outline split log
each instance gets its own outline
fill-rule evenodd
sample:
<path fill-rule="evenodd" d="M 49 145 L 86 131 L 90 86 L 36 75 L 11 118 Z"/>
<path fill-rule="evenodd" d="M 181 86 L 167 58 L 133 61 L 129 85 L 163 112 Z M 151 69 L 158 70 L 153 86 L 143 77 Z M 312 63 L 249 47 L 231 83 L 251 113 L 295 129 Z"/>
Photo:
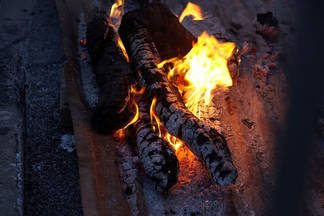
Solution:
<path fill-rule="evenodd" d="M 150 35 L 145 26 L 142 19 L 126 14 L 123 18 L 119 31 L 119 33 L 123 41 L 131 61 L 134 70 L 138 72 L 139 76 L 142 78 L 140 82 L 146 89 L 144 96 L 151 100 L 155 97 L 158 99 L 156 106 L 156 112 L 161 121 L 170 134 L 177 137 L 185 142 L 194 154 L 199 157 L 206 166 L 213 180 L 221 186 L 225 186 L 229 184 L 234 183 L 237 177 L 237 171 L 232 162 L 231 155 L 229 151 L 224 137 L 219 134 L 213 133 L 211 137 L 206 130 L 201 125 L 201 121 L 190 112 L 185 106 L 176 88 L 169 83 L 164 72 L 156 66 L 161 60 L 156 47 Z"/>
<path fill-rule="evenodd" d="M 86 32 L 87 40 L 87 46 L 89 54 L 91 58 L 93 69 L 99 89 L 99 102 L 94 112 L 92 120 L 94 129 L 102 133 L 109 133 L 123 127 L 134 116 L 127 106 L 130 95 L 129 88 L 134 79 L 134 75 L 129 65 L 117 43 L 118 36 L 109 22 L 105 13 L 97 13 L 89 24 Z"/>
<path fill-rule="evenodd" d="M 174 150 L 166 141 L 158 137 L 158 135 L 153 131 L 150 116 L 150 103 L 148 103 L 147 99 L 142 96 L 138 103 L 139 107 L 139 119 L 135 126 L 137 137 L 137 142 L 139 157 L 143 164 L 146 173 L 152 180 L 156 182 L 156 188 L 162 191 L 167 190 L 177 182 L 179 167 L 179 163 Z"/>
<path fill-rule="evenodd" d="M 142 24 L 147 30 L 153 41 L 160 55 L 161 60 L 164 60 L 179 56 L 182 57 L 184 56 L 191 50 L 193 42 L 196 42 L 197 39 L 180 23 L 179 23 L 178 19 L 170 10 L 165 4 L 158 3 L 154 3 L 147 6 L 143 8 L 135 10 L 130 12 L 126 15 L 127 19 L 131 20 L 133 19 L 140 20 Z"/>

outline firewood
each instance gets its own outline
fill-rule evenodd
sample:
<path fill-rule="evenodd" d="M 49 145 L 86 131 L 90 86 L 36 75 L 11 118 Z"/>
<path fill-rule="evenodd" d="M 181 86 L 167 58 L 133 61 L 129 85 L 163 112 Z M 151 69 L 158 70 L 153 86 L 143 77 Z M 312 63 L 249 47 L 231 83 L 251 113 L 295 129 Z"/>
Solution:
<path fill-rule="evenodd" d="M 153 131 L 150 116 L 150 103 L 148 103 L 147 99 L 142 96 L 138 103 L 139 107 L 139 119 L 135 126 L 137 137 L 137 144 L 139 155 L 139 157 L 143 164 L 144 169 L 146 173 L 152 180 L 156 182 L 156 188 L 161 191 L 167 190 L 177 182 L 179 168 L 179 164 L 173 148 L 164 140 L 158 137 L 158 135 Z"/>
<path fill-rule="evenodd" d="M 179 23 L 178 19 L 170 10 L 166 5 L 159 3 L 154 3 L 147 6 L 143 8 L 129 12 L 126 19 L 132 20 L 133 19 L 140 20 L 149 33 L 160 55 L 161 60 L 169 59 L 175 57 L 179 56 L 184 57 L 191 49 L 193 44 L 197 39 L 180 23 Z"/>
<path fill-rule="evenodd" d="M 164 72 L 156 66 L 161 60 L 156 47 L 151 37 L 142 20 L 126 14 L 123 18 L 119 31 L 119 33 L 123 41 L 131 61 L 134 70 L 138 72 L 141 79 L 140 83 L 145 86 L 146 90 L 144 96 L 151 100 L 155 97 L 157 98 L 156 108 L 156 112 L 161 121 L 170 134 L 177 137 L 185 142 L 194 154 L 201 159 L 206 166 L 213 180 L 221 186 L 225 186 L 236 181 L 237 171 L 232 162 L 231 155 L 229 151 L 224 137 L 217 133 L 209 134 L 202 126 L 201 121 L 190 112 L 184 104 L 176 88 L 169 83 Z"/>
<path fill-rule="evenodd" d="M 87 46 L 89 54 L 90 55 L 93 69 L 99 89 L 99 101 L 92 118 L 94 128 L 101 133 L 108 133 L 112 131 L 123 127 L 133 116 L 127 105 L 129 100 L 129 88 L 134 79 L 134 75 L 129 65 L 117 43 L 118 37 L 112 26 L 110 25 L 105 13 L 97 13 L 88 25 L 87 32 Z"/>

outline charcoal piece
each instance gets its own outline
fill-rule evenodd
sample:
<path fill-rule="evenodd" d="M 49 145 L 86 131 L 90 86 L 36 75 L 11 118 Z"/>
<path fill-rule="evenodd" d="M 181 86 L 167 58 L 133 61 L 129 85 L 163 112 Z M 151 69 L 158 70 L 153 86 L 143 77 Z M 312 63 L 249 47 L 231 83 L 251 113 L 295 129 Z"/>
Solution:
<path fill-rule="evenodd" d="M 141 20 L 135 19 L 124 18 L 119 29 L 119 33 L 124 43 L 132 64 L 134 70 L 138 72 L 141 78 L 140 83 L 145 86 L 145 97 L 151 100 L 155 97 L 157 98 L 156 108 L 156 112 L 161 121 L 169 133 L 184 141 L 195 155 L 205 164 L 213 180 L 221 186 L 225 186 L 234 182 L 237 177 L 237 171 L 232 162 L 231 155 L 228 149 L 225 139 L 218 133 L 213 133 L 212 136 L 202 127 L 201 121 L 190 112 L 184 104 L 176 88 L 169 83 L 163 70 L 157 68 L 157 64 L 161 61 L 158 51 L 148 31 L 145 27 Z"/>
<path fill-rule="evenodd" d="M 109 133 L 126 125 L 133 115 L 128 106 L 129 96 L 129 88 L 134 79 L 134 75 L 127 61 L 123 55 L 118 43 L 118 36 L 111 25 L 110 25 L 105 13 L 97 13 L 89 24 L 86 32 L 87 40 L 87 46 L 93 69 L 99 89 L 99 102 L 96 108 L 95 108 L 92 120 L 94 129 L 102 133 Z"/>
<path fill-rule="evenodd" d="M 273 16 L 272 12 L 269 12 L 265 13 L 261 13 L 257 14 L 257 21 L 262 25 L 267 25 L 271 26 L 278 27 L 278 22 L 277 18 Z"/>

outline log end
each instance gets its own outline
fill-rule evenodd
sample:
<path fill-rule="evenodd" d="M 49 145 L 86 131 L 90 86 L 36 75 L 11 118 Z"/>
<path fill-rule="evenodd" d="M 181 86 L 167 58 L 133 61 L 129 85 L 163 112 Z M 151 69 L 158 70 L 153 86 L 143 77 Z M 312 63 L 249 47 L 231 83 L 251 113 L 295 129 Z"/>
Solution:
<path fill-rule="evenodd" d="M 146 173 L 156 184 L 156 190 L 162 192 L 167 190 L 171 188 L 175 184 L 176 184 L 178 179 L 179 163 L 174 151 L 168 144 L 164 143 L 161 150 L 156 150 L 160 148 L 159 147 L 152 149 L 147 154 L 141 155 L 141 159 Z M 159 140 L 158 143 L 164 142 L 165 141 Z"/>
<path fill-rule="evenodd" d="M 107 14 L 103 11 L 99 12 L 96 12 L 94 15 L 92 20 L 88 23 L 87 28 L 86 34 L 87 42 L 87 46 L 88 52 L 93 62 L 97 59 L 102 55 L 103 55 L 104 49 L 104 43 L 105 39 L 104 36 L 108 29 Z"/>
<path fill-rule="evenodd" d="M 237 178 L 238 174 L 236 169 L 232 163 L 227 161 L 226 161 L 220 166 L 216 167 L 215 172 L 214 170 L 213 180 L 219 184 L 219 186 L 223 187 L 227 186 L 231 184 L 234 184 Z"/>

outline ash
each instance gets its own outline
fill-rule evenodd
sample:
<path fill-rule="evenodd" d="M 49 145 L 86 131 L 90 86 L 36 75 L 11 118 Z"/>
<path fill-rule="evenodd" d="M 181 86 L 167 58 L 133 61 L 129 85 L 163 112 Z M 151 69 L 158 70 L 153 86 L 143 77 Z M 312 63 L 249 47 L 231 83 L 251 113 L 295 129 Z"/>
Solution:
<path fill-rule="evenodd" d="M 139 191 L 139 188 L 137 187 L 138 181 L 138 170 L 136 166 L 136 162 L 139 160 L 137 156 L 135 156 L 132 150 L 130 145 L 126 142 L 122 142 L 117 148 L 119 164 L 121 176 L 122 184 L 125 194 L 127 200 L 131 210 L 131 215 L 134 216 L 140 215 L 140 211 L 137 207 L 137 191 Z"/>

